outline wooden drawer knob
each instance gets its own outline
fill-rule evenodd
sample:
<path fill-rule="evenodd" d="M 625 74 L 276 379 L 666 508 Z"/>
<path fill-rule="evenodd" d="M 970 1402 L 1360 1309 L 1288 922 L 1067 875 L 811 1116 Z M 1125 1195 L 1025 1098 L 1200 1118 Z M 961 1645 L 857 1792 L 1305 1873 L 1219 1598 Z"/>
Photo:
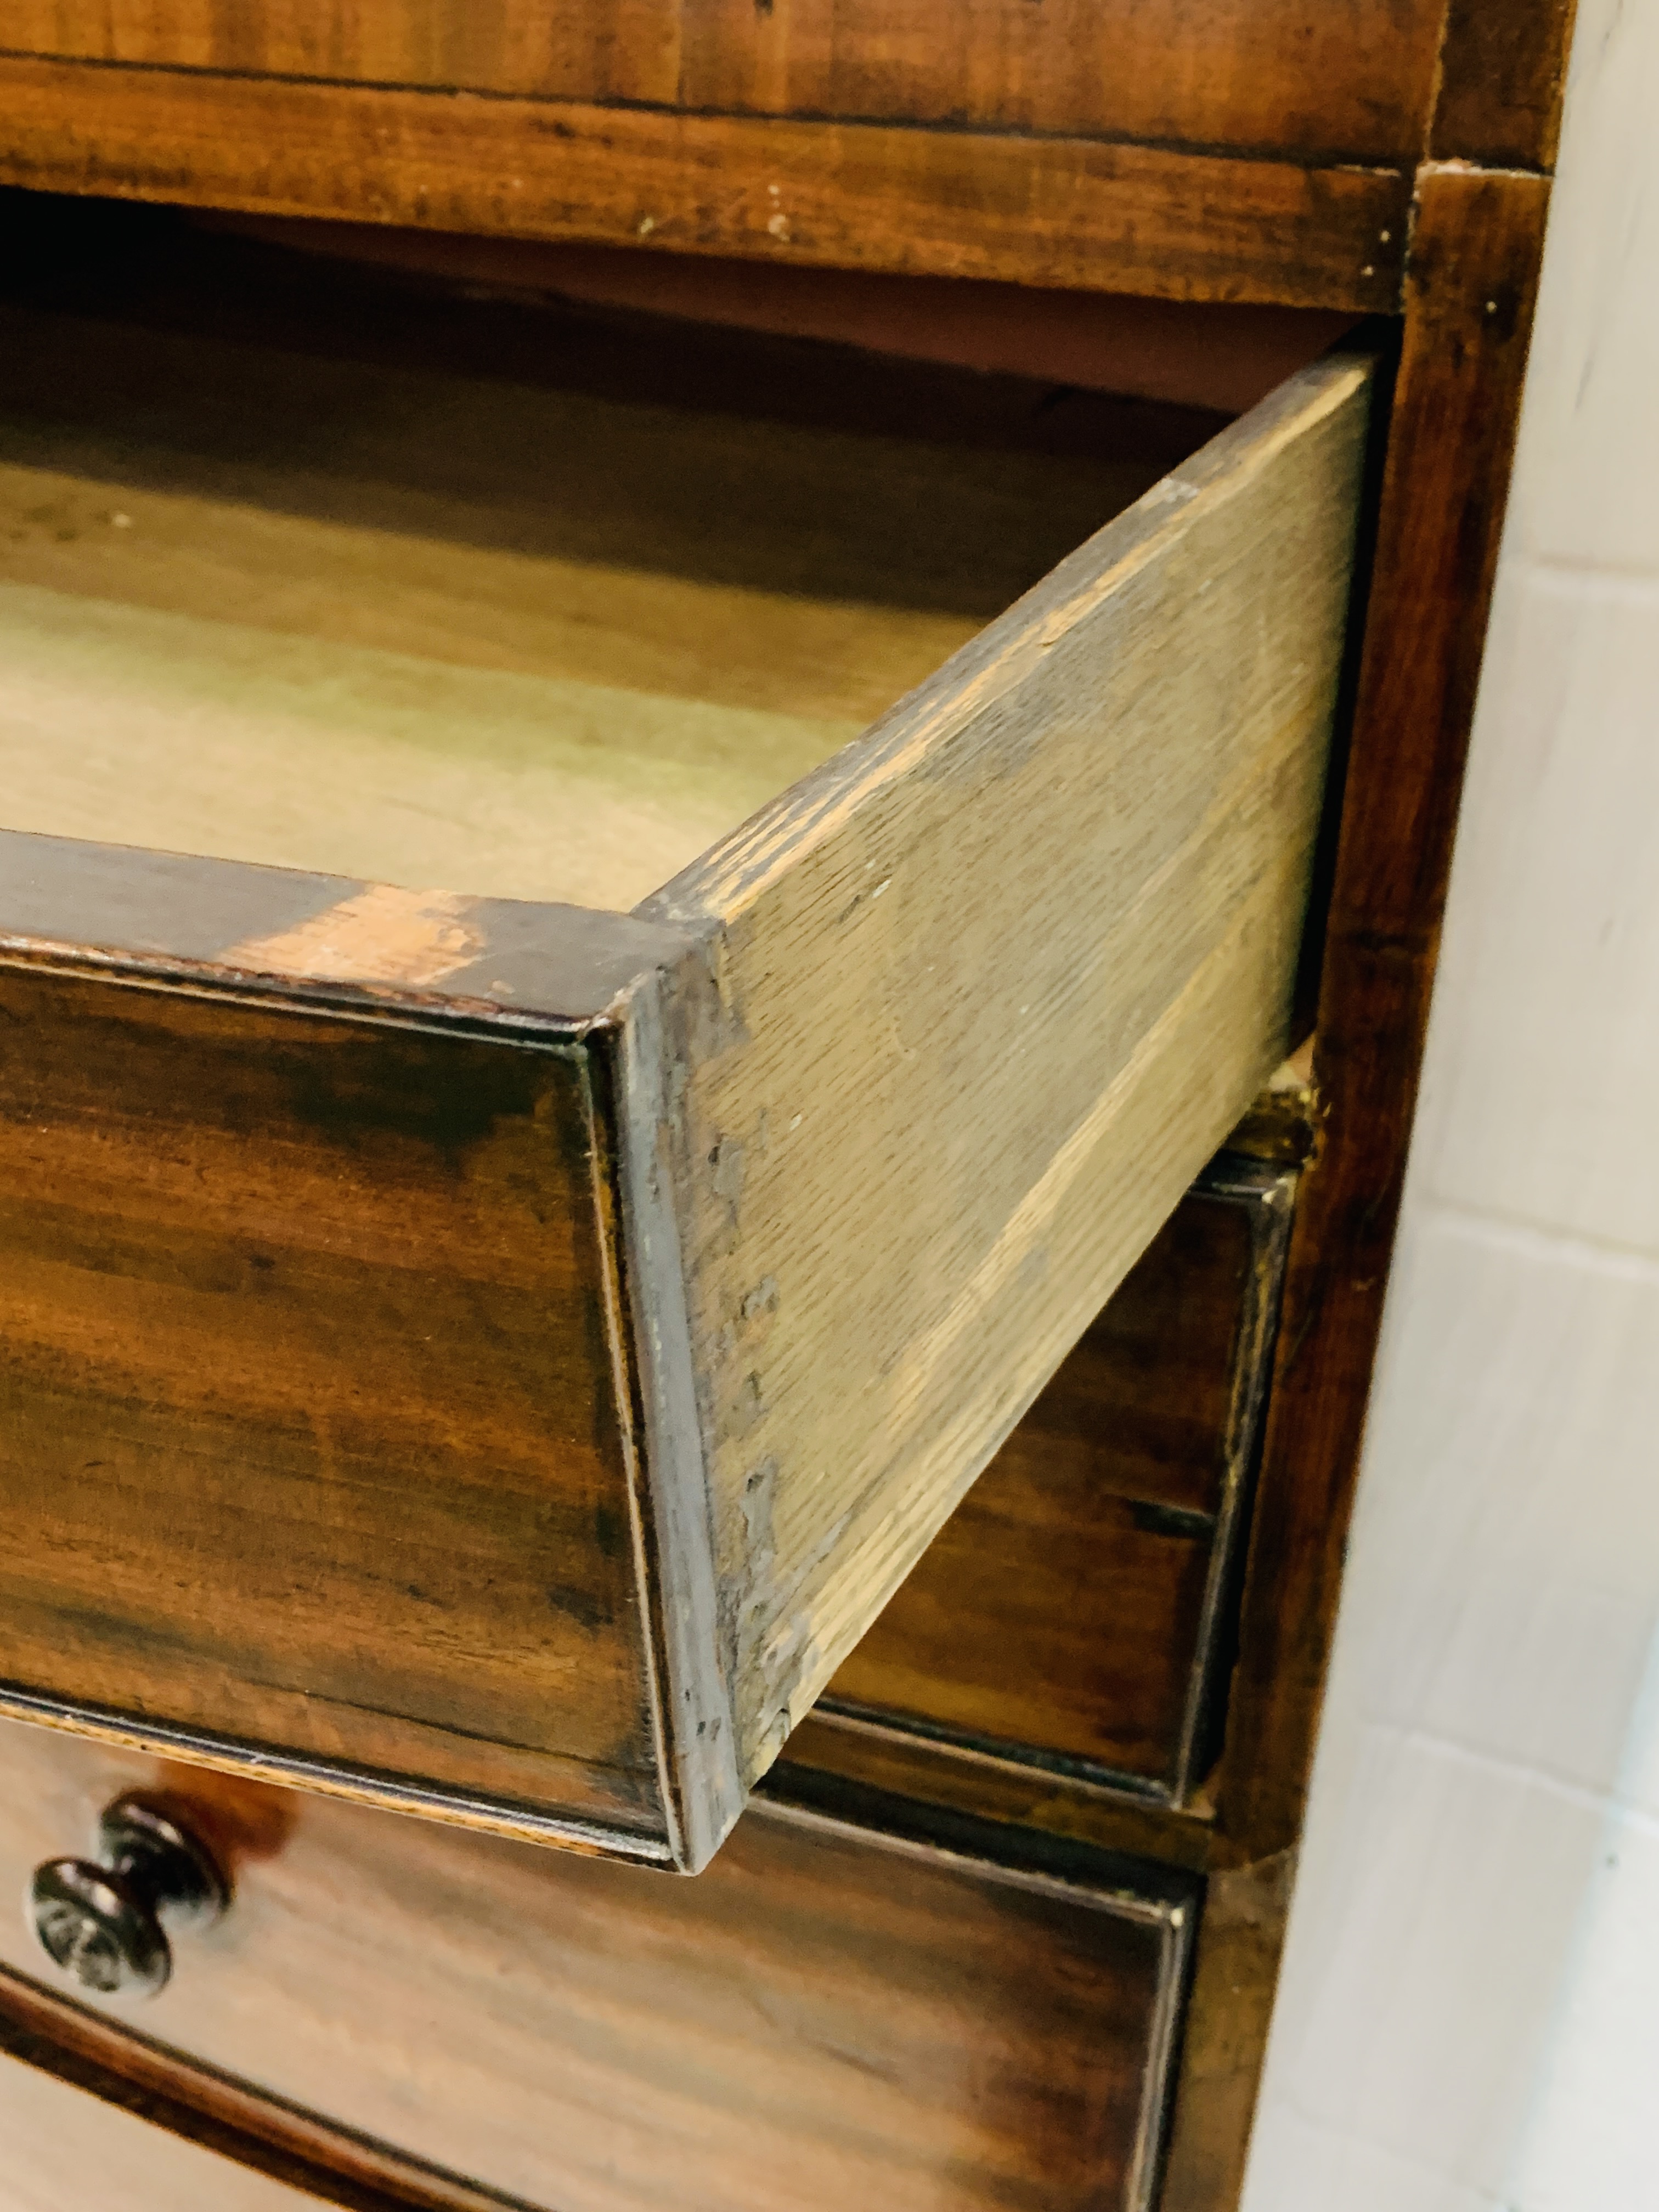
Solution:
<path fill-rule="evenodd" d="M 36 1869 L 30 1887 L 30 1908 L 36 1935 L 55 1963 L 87 1989 L 102 1995 L 154 1996 L 169 1981 L 173 1961 L 167 1927 L 206 1926 L 221 1917 L 229 1901 L 228 1882 L 212 1855 L 164 1800 L 130 1792 L 112 1802 L 100 1818 L 102 1863 L 70 1857 L 50 1861 Z"/>

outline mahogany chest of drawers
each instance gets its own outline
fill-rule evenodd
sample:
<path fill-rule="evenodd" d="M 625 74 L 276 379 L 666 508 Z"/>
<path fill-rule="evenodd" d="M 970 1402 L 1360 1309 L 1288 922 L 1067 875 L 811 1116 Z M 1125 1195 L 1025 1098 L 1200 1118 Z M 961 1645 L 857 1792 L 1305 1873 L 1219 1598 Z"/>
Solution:
<path fill-rule="evenodd" d="M 1298 1836 L 1531 315 L 1567 23 L 1555 0 L 1363 2 L 1336 27 L 1307 0 L 1207 0 L 1197 9 L 639 5 L 209 6 L 23 7 L 0 54 L 0 1136 L 1 1849 L 32 1906 L 0 1941 L 6 2101 L 20 2203 L 643 2206 L 1223 2212 L 1237 2200 Z"/>

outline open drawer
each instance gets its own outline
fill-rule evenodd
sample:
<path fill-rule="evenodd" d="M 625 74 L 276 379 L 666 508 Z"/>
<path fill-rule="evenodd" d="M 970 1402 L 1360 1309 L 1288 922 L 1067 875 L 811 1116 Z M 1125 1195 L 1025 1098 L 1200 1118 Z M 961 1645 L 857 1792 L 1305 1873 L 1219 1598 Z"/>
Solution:
<path fill-rule="evenodd" d="M 750 1787 L 1285 1052 L 1343 641 L 1370 382 L 1361 358 L 1319 361 L 1236 423 L 763 340 L 440 302 L 322 277 L 272 249 L 190 237 L 9 304 L 0 339 L 0 1341 L 8 1543 L 0 1571 L 0 1707 L 148 1748 L 480 1825 L 696 1869 L 717 1846 Z"/>

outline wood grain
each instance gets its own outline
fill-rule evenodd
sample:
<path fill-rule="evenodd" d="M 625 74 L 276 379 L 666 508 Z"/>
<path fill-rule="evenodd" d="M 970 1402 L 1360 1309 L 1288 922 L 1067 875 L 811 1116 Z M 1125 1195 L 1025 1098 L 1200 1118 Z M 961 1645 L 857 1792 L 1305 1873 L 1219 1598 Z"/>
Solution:
<path fill-rule="evenodd" d="M 1429 149 L 1435 160 L 1462 160 L 1485 167 L 1552 169 L 1554 164 L 1575 0 L 1449 0 Z"/>
<path fill-rule="evenodd" d="M 153 2195 L 140 2196 L 134 2212 L 171 2212 L 175 2205 L 192 2206 L 197 2191 L 213 2212 L 240 2184 L 257 2192 L 260 2176 L 283 2186 L 275 2201 L 336 2203 L 349 2212 L 524 2212 L 512 2200 L 331 2124 L 136 2031 L 127 2020 L 106 2017 L 9 1966 L 0 1966 L 0 2052 L 15 2067 L 10 2099 L 24 2139 L 39 2141 L 38 2157 L 55 2191 L 40 2212 L 66 2212 L 92 2175 L 100 2186 L 100 2201 L 125 2178 Z M 284 1838 L 289 1826 L 283 1798 L 265 1790 L 259 1808 L 248 1788 L 193 1768 L 186 1778 L 198 1832 L 206 1826 L 198 1815 L 216 1789 L 236 1790 L 244 1810 Z M 111 2136 L 110 2167 L 83 2166 L 77 2182 L 63 2178 L 76 2143 L 100 2129 L 98 2112 L 86 2111 L 90 2101 L 117 2109 L 131 2124 Z M 46 2136 L 64 2110 L 55 2085 L 64 2085 L 74 2098 L 70 2126 L 55 2148 Z M 221 1864 L 241 1868 L 242 1854 L 227 1855 L 215 1837 Z M 237 2172 L 228 2172 L 220 2160 L 234 2160 Z"/>
<path fill-rule="evenodd" d="M 1295 1855 L 1288 1851 L 1261 1862 L 1218 1869 L 1208 1881 L 1185 2024 L 1181 2075 L 1158 2212 L 1231 2212 L 1242 2192 L 1263 2050 L 1267 2043 L 1295 1870 Z"/>
<path fill-rule="evenodd" d="M 708 1444 L 720 1595 L 746 1773 L 762 1771 L 1282 1055 L 1343 630 L 1369 380 L 1362 362 L 1339 359 L 1305 372 L 1095 541 L 865 739 L 641 910 L 702 938 L 708 949 L 678 971 L 667 1005 L 688 1076 L 677 1098 L 634 1097 L 628 1134 L 634 1182 L 662 1174 L 663 1130 L 670 1132 L 696 1391 Z"/>
<path fill-rule="evenodd" d="M 659 1744 L 654 1662 L 662 1632 L 636 1549 L 631 1374 L 618 1310 L 611 1151 L 594 1136 L 606 1085 L 603 1017 L 641 966 L 680 955 L 682 941 L 637 922 L 556 908 L 417 898 L 358 883 L 0 833 L 0 989 L 4 994 L 9 1551 L 3 1705 L 68 1726 L 437 1814 L 667 1860 L 682 1854 L 680 1750 Z M 688 1735 L 720 1691 L 706 1652 Z"/>
<path fill-rule="evenodd" d="M 560 314 L 422 302 L 275 247 L 161 231 L 80 284 L 59 268 L 56 301 L 0 310 L 0 769 L 9 826 L 453 890 L 627 908 L 845 742 L 1217 427 L 1216 417 L 1079 398 L 1037 421 L 1043 389 L 1005 381 L 968 401 L 962 374 L 824 362 L 815 347 L 729 335 L 610 327 Z"/>
<path fill-rule="evenodd" d="M 72 2206 L 94 2202 L 106 2212 L 303 2212 L 317 2201 L 307 2191 L 154 2128 L 130 2112 L 85 2096 L 78 2088 L 9 2056 L 0 2056 L 0 2134 L 5 2143 L 5 2182 L 8 2212 L 68 2212 Z"/>
<path fill-rule="evenodd" d="M 626 244 L 662 250 L 1130 293 L 1176 300 L 1255 301 L 1367 313 L 1397 300 L 1409 184 L 1401 170 L 1337 161 L 1317 165 L 1071 136 L 1006 135 L 852 121 L 816 122 L 222 74 L 31 59 L 0 57 L 0 181 L 41 191 L 106 194 L 277 215 L 325 216 L 457 232 Z"/>
<path fill-rule="evenodd" d="M 1302 0 L 1182 0 L 1153 12 L 1128 0 L 1069 0 L 1034 11 L 1009 0 L 972 0 L 945 17 L 935 0 L 784 0 L 763 12 L 737 0 L 705 0 L 682 13 L 679 97 L 690 106 L 1108 137 L 1362 161 L 1407 160 L 1419 148 L 1432 79 L 1439 13 L 1434 0 L 1413 0 L 1392 9 L 1365 0 L 1338 15 Z"/>
<path fill-rule="evenodd" d="M 1228 1568 L 1242 1523 L 1272 1334 L 1294 1177 L 1224 1158 L 1201 1177 L 836 1675 L 814 1711 L 955 1743 L 974 1755 L 1042 1765 L 1147 1790 L 1181 1802 L 1206 1765 L 1214 1719 L 1206 1711 L 1213 1665 L 1224 1656 Z"/>
<path fill-rule="evenodd" d="M 0 973 L 6 1036 L 3 1385 L 8 1543 L 1 1581 L 0 1673 L 9 1690 L 288 1753 L 316 1767 L 403 1775 L 436 1792 L 527 1802 L 635 1832 L 640 1849 L 664 1849 L 645 1630 L 639 1613 L 624 1431 L 607 1331 L 604 1228 L 593 1184 L 593 1110 L 580 1048 L 473 1040 L 15 968 Z"/>
<path fill-rule="evenodd" d="M 757 1786 L 757 1798 L 823 1783 L 876 1791 L 915 1804 L 1200 1874 L 1209 1869 L 1217 1847 L 1212 1807 L 1201 1795 L 1183 1810 L 1055 1771 L 1006 1760 L 965 1759 L 955 1746 L 885 1728 L 856 1728 L 815 1709 L 794 1730 L 781 1759 Z"/>
<path fill-rule="evenodd" d="M 98 991 L 60 975 L 28 981 L 32 1082 L 57 1103 L 19 1127 L 20 1158 L 64 1120 L 15 1235 L 31 1261 L 14 1383 L 40 1443 L 27 1499 L 48 1572 L 20 1620 L 14 1691 L 149 1727 L 154 1740 L 264 1747 L 327 1778 L 372 1770 L 419 1794 L 617 1826 L 617 1841 L 702 1863 L 783 1738 L 1281 1054 L 1346 602 L 1367 371 L 1351 359 L 1313 368 L 1177 471 L 857 745 L 651 903 L 634 969 L 554 1018 L 614 1033 L 504 1051 L 504 1020 L 536 1014 L 507 971 L 476 980 L 511 908 L 469 896 L 279 875 L 281 921 L 228 933 L 194 965 L 127 931 L 110 950 L 170 989 Z M 10 376 L 31 464 L 117 475 L 127 526 L 42 525 L 21 505 L 24 589 L 63 599 L 65 681 L 85 682 L 85 628 L 125 590 L 143 611 L 223 627 L 203 594 L 225 573 L 224 509 L 254 517 L 243 568 L 276 635 L 406 648 L 422 623 L 456 641 L 489 591 L 399 593 L 398 548 L 545 550 L 545 507 L 515 495 L 507 455 L 581 444 L 599 416 L 538 414 L 559 372 L 410 388 L 371 313 L 349 344 L 268 302 L 202 305 L 202 254 L 283 276 L 280 253 L 191 236 L 175 282 L 128 305 L 119 398 L 82 344 L 88 303 L 19 309 Z M 978 547 L 1042 507 L 1054 432 L 995 434 L 983 392 L 904 494 L 912 540 L 946 548 L 921 565 L 872 526 L 847 442 L 818 442 L 751 531 L 758 465 L 819 403 L 793 393 L 784 427 L 728 389 L 702 421 L 720 460 L 683 501 L 605 504 L 620 458 L 653 487 L 662 441 L 633 444 L 649 378 L 638 364 L 597 477 L 552 512 L 576 562 L 627 570 L 708 543 L 692 525 L 737 487 L 720 580 L 769 565 L 775 583 L 948 608 L 1011 588 L 1022 553 L 988 583 Z M 597 1674 L 535 1632 L 532 1462 L 553 1401 L 595 1455 L 570 1510 L 627 1492 L 633 1409 L 612 1297 L 629 1300 L 646 1449 L 642 1553 L 560 1577 L 580 1626 L 616 1640 Z M 449 1628 L 364 1662 L 356 1647 L 390 1633 L 374 1583 L 404 1455 L 425 1469 L 419 1513 L 465 1527 L 437 1597 L 411 1572 L 409 1602 L 436 1604 Z M 554 1109 L 534 1085 L 568 1048 L 576 1092 L 560 1108 L 568 1182 L 532 1202 L 584 1226 L 545 1283 L 509 1233 L 519 1154 Z M 249 1440 L 279 1524 L 313 1514 L 331 1453 L 350 1467 L 349 1550 L 331 1560 L 318 1527 L 278 1572 L 247 1555 L 227 1477 Z M 234 1596 L 242 1646 L 202 1650 L 194 1614 L 156 1586 L 155 1480 L 210 1508 L 182 1589 Z M 482 1101 L 520 1082 L 477 1154 L 402 1153 L 402 1092 Z M 58 1527 L 63 1474 L 114 1423 L 126 1503 L 98 1537 L 96 1484 Z M 256 1224 L 281 1248 L 280 1362 L 264 1361 L 240 1255 Z M 1139 483 L 1181 422 L 1140 409 L 1138 437 L 1073 498 Z M 214 524 L 203 550 L 137 514 L 155 470 Z M 374 1023 L 240 1002 L 247 975 L 293 998 L 328 981 Z M 322 1622 L 304 1668 L 266 1667 L 300 1586 Z M 342 1443 L 310 1409 L 357 1404 L 398 1377 L 395 1408 Z M 377 538 L 328 567 L 329 538 L 363 485 Z M 119 1617 L 65 1641 L 65 1609 L 90 1612 L 115 1559 L 125 1586 Z M 520 1624 L 491 1650 L 478 1576 L 501 1571 Z M 668 1799 L 658 1791 L 648 1650 L 666 1668 Z M 519 1255 L 491 1293 L 521 1305 L 487 1310 L 461 1248 Z M 619 1189 L 601 1139 L 613 1076 L 624 1102 Z M 562 975 L 582 967 L 558 909 L 541 913 Z M 314 1157 L 302 1085 L 337 1103 Z M 832 1244 L 890 1279 L 875 1305 Z M 803 501 L 824 520 L 801 551 L 785 524 Z M 394 1006 L 438 1019 L 443 1041 L 386 1023 Z M 451 656 L 526 650 L 514 625 Z M 205 1179 L 218 1214 L 185 1222 L 191 1177 Z M 176 393 L 202 368 L 214 401 L 181 415 Z M 273 563 L 269 549 L 296 520 L 325 526 Z M 420 1324 L 460 1365 L 418 1368 Z M 467 1211 L 489 1187 L 508 1213 L 481 1227 Z M 299 1148 L 262 1165 L 250 1127 Z M 337 1333 L 362 1302 L 383 1334 Z M 131 1685 L 139 1632 L 149 1640 L 139 1708 Z M 908 450 L 873 442 L 871 483 Z M 962 881 L 1000 884 L 963 918 Z M 90 918 L 59 915 L 65 944 L 85 945 Z M 56 1410 L 66 1358 L 79 1427 Z M 552 1345 L 534 1338 L 548 1300 L 562 1318 Z M 94 826 L 132 835 L 126 799 Z M 567 1661 L 580 1711 L 556 1711 Z M 442 1297 L 416 1264 L 429 1235 Z M 463 1353 L 483 1318 L 489 1356 Z"/>
<path fill-rule="evenodd" d="M 940 1844 L 904 1821 L 890 1832 L 771 1805 L 750 1812 L 704 1877 L 688 1884 L 325 1802 L 299 1800 L 275 1852 L 244 1861 L 226 1921 L 180 1951 L 173 1982 L 141 2015 L 145 2034 L 321 2116 L 553 2212 L 611 2212 L 671 2202 L 685 2212 L 816 2212 L 851 2201 L 929 2212 L 1021 2204 L 1036 2212 L 1141 2212 L 1147 2202 L 1172 2013 L 1195 1902 L 1191 1882 L 1077 1850 L 1043 1847 L 958 1822 Z M 11 1726 L 1 1738 L 0 1875 L 15 1888 L 38 1857 L 76 1847 L 104 1798 L 144 1768 L 132 1758 Z M 0 1929 L 0 1954 L 14 1969 L 37 1970 L 15 1921 Z"/>
<path fill-rule="evenodd" d="M 259 0 L 228 11 L 208 0 L 124 0 L 119 9 L 71 14 L 52 0 L 15 0 L 6 21 L 6 46 L 18 52 L 259 76 L 661 106 L 1120 137 L 1375 161 L 1409 160 L 1423 143 L 1440 26 L 1438 0 L 1361 0 L 1336 15 L 1314 0 L 1181 0 L 1153 15 L 1131 0 L 1061 0 L 1036 12 L 1012 0 L 971 0 L 945 15 L 936 0 L 779 0 L 763 9 L 739 0 L 580 0 L 553 10 L 513 0 L 480 8 L 459 0 L 390 0 L 331 7 L 324 16 L 291 0 Z"/>
<path fill-rule="evenodd" d="M 1219 1809 L 1230 1848 L 1252 1861 L 1291 1846 L 1299 1830 L 1401 1179 L 1528 345 L 1548 186 L 1538 178 L 1430 167 L 1422 174 L 1404 346 L 1392 417 L 1320 1003 L 1316 1063 L 1324 1110 L 1316 1170 L 1305 1177 L 1293 1231 Z"/>

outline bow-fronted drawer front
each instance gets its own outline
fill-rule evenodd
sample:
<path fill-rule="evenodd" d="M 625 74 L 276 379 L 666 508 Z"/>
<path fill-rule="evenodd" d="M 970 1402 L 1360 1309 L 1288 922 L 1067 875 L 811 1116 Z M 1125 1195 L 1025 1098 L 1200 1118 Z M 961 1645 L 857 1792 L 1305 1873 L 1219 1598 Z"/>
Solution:
<path fill-rule="evenodd" d="M 87 1986 L 52 1965 L 15 1913 L 0 1917 L 0 2033 L 24 2029 L 185 2108 L 236 2114 L 254 2148 L 274 2139 L 337 2161 L 361 2179 L 412 2181 L 368 2200 L 477 2212 L 826 2212 L 853 2203 L 916 2212 L 1146 2212 L 1154 2202 L 1184 1988 L 1202 1906 L 1201 1884 L 1179 1871 L 962 1817 L 927 1816 L 872 1791 L 757 1799 L 705 1878 L 689 1884 L 190 1771 L 0 1722 L 0 1885 L 24 1895 L 37 1862 L 94 1848 L 110 1806 L 138 1796 L 157 1805 L 222 1867 L 230 1902 L 211 1927 L 178 1931 L 171 1978 L 153 2000 Z M 80 2169 L 35 2153 L 65 2204 L 107 2201 L 106 2123 L 94 2106 Z M 239 2203 L 234 2166 L 215 2198 L 192 2172 L 183 2158 L 175 2189 L 120 2200 L 171 2212 Z"/>
<path fill-rule="evenodd" d="M 1285 1051 L 1346 616 L 1370 377 L 1357 356 L 1318 361 L 1235 423 L 760 340 L 344 294 L 244 248 L 242 293 L 177 256 L 156 277 L 4 310 L 0 690 L 0 1355 L 7 1539 L 0 1575 L 0 1704 L 12 1713 L 447 1818 L 693 1868 Z"/>

